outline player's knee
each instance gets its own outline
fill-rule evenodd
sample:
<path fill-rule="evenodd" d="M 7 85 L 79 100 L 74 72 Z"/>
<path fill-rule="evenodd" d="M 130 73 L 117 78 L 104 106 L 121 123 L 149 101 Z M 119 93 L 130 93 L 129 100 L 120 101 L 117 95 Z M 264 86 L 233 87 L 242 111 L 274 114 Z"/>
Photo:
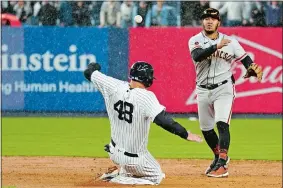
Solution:
<path fill-rule="evenodd" d="M 214 125 L 209 126 L 205 126 L 201 125 L 200 126 L 201 131 L 205 131 L 204 132 L 210 131 L 214 129 Z"/>
<path fill-rule="evenodd" d="M 212 122 L 208 123 L 207 121 L 202 122 L 204 121 L 200 121 L 200 127 L 201 131 L 209 131 L 213 129 L 214 129 L 214 123 Z"/>
<path fill-rule="evenodd" d="M 226 123 L 221 121 L 219 121 L 215 124 L 217 124 L 217 126 L 219 133 L 224 133 L 228 131 L 229 131 L 229 124 Z"/>

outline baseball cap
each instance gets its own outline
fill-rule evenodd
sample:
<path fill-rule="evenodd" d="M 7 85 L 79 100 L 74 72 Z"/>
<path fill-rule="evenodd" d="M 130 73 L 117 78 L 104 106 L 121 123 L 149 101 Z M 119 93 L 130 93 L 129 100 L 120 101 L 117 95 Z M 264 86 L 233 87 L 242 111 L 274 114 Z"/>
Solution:
<path fill-rule="evenodd" d="M 210 17 L 220 20 L 219 11 L 217 9 L 211 8 L 209 8 L 205 10 L 204 11 L 201 16 L 201 20 L 202 19 L 209 17 Z"/>

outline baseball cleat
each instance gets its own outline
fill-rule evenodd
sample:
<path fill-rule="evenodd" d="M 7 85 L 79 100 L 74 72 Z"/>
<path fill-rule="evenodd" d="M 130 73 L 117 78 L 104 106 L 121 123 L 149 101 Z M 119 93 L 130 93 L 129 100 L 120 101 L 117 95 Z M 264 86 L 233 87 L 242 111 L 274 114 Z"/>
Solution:
<path fill-rule="evenodd" d="M 215 157 L 210 166 L 206 169 L 205 174 L 207 174 L 211 172 L 213 168 L 216 164 L 219 158 L 217 157 Z"/>
<path fill-rule="evenodd" d="M 119 175 L 119 171 L 117 167 L 115 166 L 113 167 L 108 168 L 108 171 L 99 177 L 100 180 L 105 181 L 109 181 L 113 178 Z"/>
<path fill-rule="evenodd" d="M 227 155 L 227 160 L 221 159 L 218 160 L 216 164 L 207 175 L 209 177 L 213 177 L 217 178 L 228 177 L 229 174 L 228 169 L 228 164 L 230 161 L 230 159 Z"/>
<path fill-rule="evenodd" d="M 229 174 L 228 169 L 223 166 L 220 166 L 217 170 L 213 170 L 209 173 L 206 175 L 209 177 L 220 178 L 224 177 L 228 177 Z"/>

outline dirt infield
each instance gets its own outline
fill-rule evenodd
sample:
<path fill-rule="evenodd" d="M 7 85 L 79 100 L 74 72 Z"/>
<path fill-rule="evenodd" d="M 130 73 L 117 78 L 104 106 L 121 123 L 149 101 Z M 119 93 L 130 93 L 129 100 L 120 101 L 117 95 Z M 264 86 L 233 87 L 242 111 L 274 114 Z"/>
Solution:
<path fill-rule="evenodd" d="M 97 173 L 105 171 L 112 164 L 109 159 L 93 158 L 52 157 L 2 157 L 2 182 L 4 186 L 21 188 L 52 187 L 63 188 L 68 187 L 75 188 L 79 187 L 83 188 L 90 187 L 135 187 L 133 186 L 125 186 L 112 184 L 101 182 L 94 182 L 93 178 Z M 210 162 L 206 160 L 179 160 L 165 159 L 159 161 L 163 170 L 166 174 L 166 177 L 159 187 L 174 188 L 225 188 L 282 188 L 282 165 L 281 161 L 277 162 L 255 161 L 231 161 L 229 169 L 230 177 L 219 179 L 209 178 L 203 175 L 204 170 Z M 140 187 L 150 187 L 148 186 L 137 186 Z"/>

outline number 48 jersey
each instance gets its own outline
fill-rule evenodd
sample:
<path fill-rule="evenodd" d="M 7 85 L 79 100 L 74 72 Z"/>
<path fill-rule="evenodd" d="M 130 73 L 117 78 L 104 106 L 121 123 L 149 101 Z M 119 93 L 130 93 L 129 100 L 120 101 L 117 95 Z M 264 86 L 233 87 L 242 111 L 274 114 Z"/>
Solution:
<path fill-rule="evenodd" d="M 147 150 L 148 139 L 150 124 L 155 118 L 155 117 L 166 108 L 160 104 L 156 97 L 154 93 L 145 89 L 135 88 L 131 89 L 128 82 L 121 81 L 105 75 L 97 71 L 92 72 L 91 80 L 95 86 L 102 94 L 104 98 L 111 126 L 111 137 L 118 146 L 124 149 L 128 152 L 133 153 L 138 153 L 143 152 Z"/>

